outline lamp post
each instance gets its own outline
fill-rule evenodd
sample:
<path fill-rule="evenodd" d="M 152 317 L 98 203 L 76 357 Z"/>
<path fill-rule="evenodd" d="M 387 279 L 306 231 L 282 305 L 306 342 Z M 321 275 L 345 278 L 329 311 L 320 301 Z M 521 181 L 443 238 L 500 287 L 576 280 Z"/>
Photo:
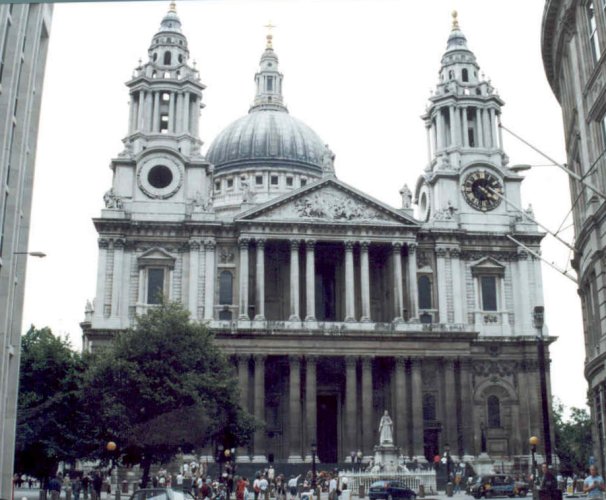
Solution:
<path fill-rule="evenodd" d="M 534 436 L 533 436 L 529 439 L 529 443 L 531 447 L 532 464 L 533 486 L 533 491 L 534 489 L 534 484 L 535 484 L 538 473 L 537 469 L 536 456 L 535 456 L 537 444 L 539 443 L 539 441 L 538 437 Z"/>
<path fill-rule="evenodd" d="M 544 315 L 544 306 L 535 306 L 533 316 L 534 326 L 537 330 L 538 335 L 537 340 L 538 357 L 540 384 L 543 428 L 543 434 L 545 453 L 545 460 L 549 467 L 552 462 L 552 456 L 548 402 L 546 376 L 546 367 L 543 335 Z"/>
<path fill-rule="evenodd" d="M 312 441 L 310 445 L 312 457 L 312 480 L 311 484 L 312 490 L 315 494 L 317 487 L 316 462 L 317 445 L 315 441 Z"/>
<path fill-rule="evenodd" d="M 114 468 L 116 469 L 116 487 L 115 494 L 116 500 L 120 500 L 120 487 L 118 469 L 116 461 L 116 456 L 117 444 L 113 441 L 108 441 L 106 445 L 106 449 L 110 454 L 111 458 L 110 477 L 111 478 Z"/>

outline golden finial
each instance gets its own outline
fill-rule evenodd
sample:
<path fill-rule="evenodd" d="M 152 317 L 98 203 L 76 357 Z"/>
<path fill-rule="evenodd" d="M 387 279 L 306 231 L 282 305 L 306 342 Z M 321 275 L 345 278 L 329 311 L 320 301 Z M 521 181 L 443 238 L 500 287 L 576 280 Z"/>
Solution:
<path fill-rule="evenodd" d="M 452 28 L 453 30 L 457 30 L 459 29 L 458 18 L 458 12 L 455 10 L 453 10 L 452 13 L 452 19 L 453 17 L 452 24 Z"/>
<path fill-rule="evenodd" d="M 268 33 L 266 36 L 267 43 L 266 44 L 266 48 L 269 49 L 273 49 L 272 41 L 273 39 L 273 35 L 271 34 L 271 30 L 277 27 L 271 23 L 271 21 L 267 24 L 263 26 L 268 29 Z"/>
<path fill-rule="evenodd" d="M 169 5 L 169 12 L 173 12 L 176 13 L 176 5 L 175 1 L 171 1 Z"/>

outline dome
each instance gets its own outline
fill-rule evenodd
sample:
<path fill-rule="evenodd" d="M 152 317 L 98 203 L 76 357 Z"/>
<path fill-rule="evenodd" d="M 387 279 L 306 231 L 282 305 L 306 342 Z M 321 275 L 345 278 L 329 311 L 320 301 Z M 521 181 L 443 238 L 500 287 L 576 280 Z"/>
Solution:
<path fill-rule="evenodd" d="M 209 147 L 206 157 L 215 167 L 215 173 L 237 170 L 242 167 L 251 166 L 271 167 L 276 166 L 286 166 L 305 170 L 314 175 L 321 175 L 323 156 L 326 150 L 324 143 L 312 129 L 301 121 L 293 117 L 281 106 L 264 105 L 252 108 L 249 114 L 233 122 L 220 133 Z"/>

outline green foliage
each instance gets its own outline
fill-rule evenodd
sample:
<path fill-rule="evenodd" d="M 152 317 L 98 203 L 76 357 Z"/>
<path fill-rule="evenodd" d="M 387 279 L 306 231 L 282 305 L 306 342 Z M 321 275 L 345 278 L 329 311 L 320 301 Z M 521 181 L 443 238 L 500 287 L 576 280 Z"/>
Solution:
<path fill-rule="evenodd" d="M 583 408 L 578 408 L 572 407 L 568 418 L 564 417 L 566 410 L 565 406 L 559 401 L 555 400 L 553 406 L 553 415 L 555 438 L 555 450 L 560 460 L 560 469 L 563 474 L 570 475 L 574 473 L 580 474 L 586 471 L 589 461 L 589 457 L 593 454 L 592 449 L 591 419 L 587 410 Z"/>
<path fill-rule="evenodd" d="M 88 375 L 85 390 L 86 411 L 90 418 L 89 427 L 99 445 L 90 452 L 100 458 L 108 458 L 103 444 L 111 440 L 118 444 L 117 456 L 127 463 L 142 463 L 147 470 L 151 463 L 167 461 L 180 449 L 187 451 L 218 440 L 231 447 L 246 442 L 254 431 L 253 419 L 241 409 L 238 403 L 237 383 L 223 354 L 214 343 L 214 338 L 203 325 L 189 321 L 189 313 L 176 303 L 164 303 L 138 318 L 136 327 L 120 335 L 113 346 L 99 356 Z"/>
<path fill-rule="evenodd" d="M 41 479 L 54 474 L 60 461 L 72 462 L 77 458 L 84 438 L 79 434 L 83 416 L 80 403 L 80 389 L 86 364 L 82 357 L 71 349 L 67 340 L 53 335 L 49 328 L 36 329 L 33 325 L 21 340 L 20 379 L 17 420 L 15 460 L 15 470 Z"/>

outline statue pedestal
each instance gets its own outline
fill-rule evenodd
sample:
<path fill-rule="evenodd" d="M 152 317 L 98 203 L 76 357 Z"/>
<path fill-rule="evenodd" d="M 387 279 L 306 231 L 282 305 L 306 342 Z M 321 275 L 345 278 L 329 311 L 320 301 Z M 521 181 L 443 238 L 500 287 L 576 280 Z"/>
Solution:
<path fill-rule="evenodd" d="M 477 475 L 494 474 L 493 461 L 486 452 L 482 452 L 474 462 L 473 465 L 475 471 Z"/>
<path fill-rule="evenodd" d="M 397 471 L 398 461 L 399 456 L 397 448 L 392 444 L 387 444 L 385 443 L 374 447 L 374 465 L 382 465 L 382 472 L 393 472 Z"/>

